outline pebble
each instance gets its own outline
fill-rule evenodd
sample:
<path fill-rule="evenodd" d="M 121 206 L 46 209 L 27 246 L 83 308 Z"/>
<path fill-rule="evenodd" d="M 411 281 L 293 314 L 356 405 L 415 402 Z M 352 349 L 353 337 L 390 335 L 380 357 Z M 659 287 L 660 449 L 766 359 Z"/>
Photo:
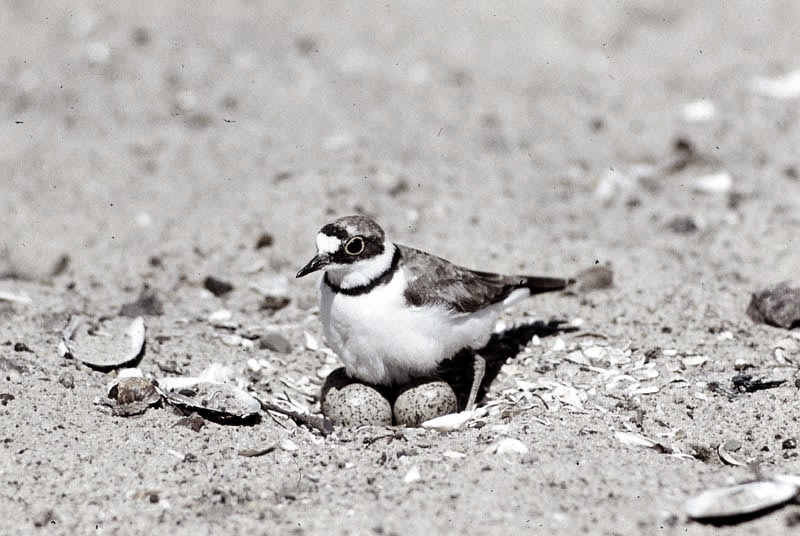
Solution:
<path fill-rule="evenodd" d="M 790 330 L 800 324 L 800 287 L 793 287 L 785 282 L 773 287 L 763 289 L 753 294 L 746 313 L 754 322 L 764 323 Z"/>
<path fill-rule="evenodd" d="M 207 276 L 204 281 L 204 287 L 213 294 L 218 297 L 231 292 L 234 288 L 233 284 L 223 279 L 212 276 Z"/>
<path fill-rule="evenodd" d="M 59 376 L 58 380 L 60 384 L 66 388 L 70 389 L 74 388 L 75 381 L 74 380 L 74 376 L 69 372 L 64 372 Z"/>
<path fill-rule="evenodd" d="M 577 282 L 577 287 L 580 292 L 588 292 L 594 290 L 609 288 L 613 286 L 613 271 L 610 267 L 602 265 L 595 265 L 578 273 L 575 278 Z"/>
<path fill-rule="evenodd" d="M 291 352 L 292 348 L 290 341 L 284 336 L 278 333 L 273 332 L 267 333 L 259 337 L 259 348 L 271 350 L 280 354 L 287 354 Z"/>
<path fill-rule="evenodd" d="M 413 384 L 399 395 L 394 404 L 394 419 L 396 424 L 412 427 L 417 427 L 422 423 L 441 416 L 454 413 L 458 410 L 456 396 L 450 385 L 443 381 L 437 380 Z"/>

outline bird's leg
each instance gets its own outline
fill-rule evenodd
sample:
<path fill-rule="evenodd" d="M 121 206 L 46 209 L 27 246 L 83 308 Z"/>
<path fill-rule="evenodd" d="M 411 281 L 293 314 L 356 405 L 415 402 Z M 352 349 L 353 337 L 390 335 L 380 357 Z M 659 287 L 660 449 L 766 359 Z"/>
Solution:
<path fill-rule="evenodd" d="M 483 357 L 476 353 L 474 356 L 474 373 L 473 380 L 468 399 L 465 411 L 473 411 L 476 405 L 478 392 L 486 370 L 486 361 Z"/>

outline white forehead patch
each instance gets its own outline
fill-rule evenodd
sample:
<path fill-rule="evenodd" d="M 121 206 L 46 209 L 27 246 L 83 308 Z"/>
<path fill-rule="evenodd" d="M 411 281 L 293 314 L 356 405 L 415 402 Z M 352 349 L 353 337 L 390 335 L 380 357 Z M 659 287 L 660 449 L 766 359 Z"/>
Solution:
<path fill-rule="evenodd" d="M 316 238 L 316 242 L 317 248 L 318 253 L 325 253 L 332 254 L 339 250 L 342 241 L 338 238 L 327 235 L 323 233 L 319 233 Z"/>

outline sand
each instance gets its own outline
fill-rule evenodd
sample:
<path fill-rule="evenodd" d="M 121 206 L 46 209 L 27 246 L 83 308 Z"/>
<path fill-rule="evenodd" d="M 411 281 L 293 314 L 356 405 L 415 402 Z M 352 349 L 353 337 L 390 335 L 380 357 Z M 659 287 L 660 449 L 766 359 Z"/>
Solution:
<path fill-rule="evenodd" d="M 201 3 L 5 2 L 2 6 L 0 226 L 0 290 L 19 299 L 0 299 L 0 531 L 4 534 L 716 534 L 719 528 L 687 520 L 682 503 L 707 488 L 783 473 L 800 474 L 797 371 L 797 332 L 755 323 L 745 314 L 752 293 L 786 280 L 798 286 L 800 208 L 798 97 L 767 83 L 798 69 L 800 3 L 778 0 L 762 3 L 565 5 L 561 2 L 467 4 L 238 2 Z M 207 423 L 194 432 L 171 407 L 154 407 L 135 417 L 116 416 L 104 401 L 115 371 L 99 371 L 57 353 L 61 330 L 73 313 L 98 326 L 149 288 L 162 303 L 163 314 L 145 316 L 148 349 L 137 366 L 156 377 L 198 374 L 219 363 L 262 399 L 318 414 L 319 386 L 338 361 L 327 351 L 316 312 L 313 278 L 294 280 L 294 273 L 314 254 L 314 233 L 332 218 L 353 213 L 371 214 L 397 240 L 471 267 L 501 272 L 569 276 L 598 264 L 614 270 L 613 288 L 536 297 L 506 312 L 501 328 L 563 318 L 580 329 L 536 338 L 505 364 L 488 391 L 482 416 L 453 432 L 373 427 L 337 430 L 326 437 L 285 417 L 264 414 L 257 425 Z M 724 529 L 725 534 L 779 534 L 796 530 L 800 508 L 790 505 Z M 785 383 L 754 392 L 735 392 L 732 379 L 739 374 Z M 210 275 L 234 286 L 218 297 L 203 287 Z M 746 466 L 726 465 L 716 452 L 725 443 Z M 651 438 L 656 448 L 630 444 L 621 433 Z M 506 437 L 525 447 L 492 453 Z"/>

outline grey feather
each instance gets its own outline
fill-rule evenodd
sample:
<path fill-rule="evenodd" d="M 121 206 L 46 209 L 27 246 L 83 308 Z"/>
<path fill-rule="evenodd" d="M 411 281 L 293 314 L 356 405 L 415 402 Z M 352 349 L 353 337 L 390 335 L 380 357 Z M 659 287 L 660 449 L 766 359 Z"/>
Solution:
<path fill-rule="evenodd" d="M 571 279 L 527 276 L 504 275 L 473 270 L 456 265 L 444 259 L 410 247 L 397 245 L 401 253 L 400 263 L 410 275 L 408 286 L 405 292 L 405 299 L 411 306 L 440 305 L 461 313 L 471 313 L 504 300 L 516 289 L 525 288 L 534 294 L 565 289 L 571 283 Z"/>

